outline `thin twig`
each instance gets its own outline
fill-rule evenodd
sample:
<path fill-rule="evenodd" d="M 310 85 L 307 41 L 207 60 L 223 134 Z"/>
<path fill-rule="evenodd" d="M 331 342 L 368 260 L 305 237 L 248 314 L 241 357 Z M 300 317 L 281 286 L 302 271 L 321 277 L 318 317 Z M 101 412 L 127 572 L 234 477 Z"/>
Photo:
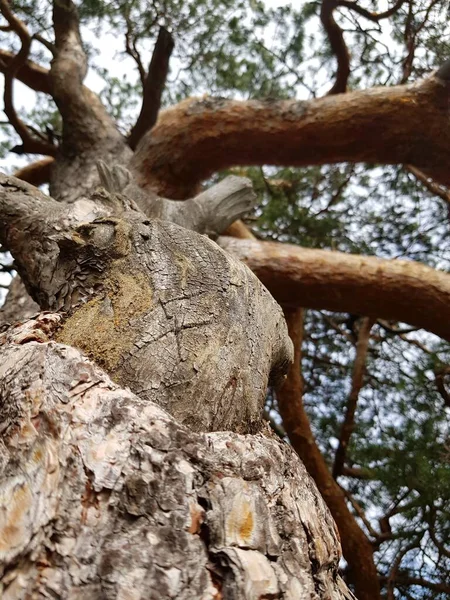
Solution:
<path fill-rule="evenodd" d="M 336 452 L 333 468 L 333 477 L 336 478 L 342 474 L 342 469 L 345 463 L 347 450 L 353 430 L 355 425 L 354 421 L 356 409 L 360 392 L 363 386 L 366 367 L 366 361 L 370 337 L 370 332 L 374 322 L 372 318 L 366 317 L 361 319 L 358 334 L 352 380 L 352 388 L 347 403 L 346 412 L 339 438 L 339 445 Z"/>

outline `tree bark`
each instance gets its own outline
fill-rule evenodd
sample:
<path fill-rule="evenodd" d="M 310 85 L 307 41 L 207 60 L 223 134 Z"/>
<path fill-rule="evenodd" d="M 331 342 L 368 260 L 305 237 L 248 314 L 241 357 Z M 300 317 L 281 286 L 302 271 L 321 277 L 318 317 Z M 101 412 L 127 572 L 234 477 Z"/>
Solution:
<path fill-rule="evenodd" d="M 343 162 L 363 162 L 387 164 L 411 164 L 425 171 L 437 181 L 449 185 L 450 133 L 448 117 L 449 81 L 445 72 L 440 72 L 412 85 L 374 88 L 306 101 L 285 100 L 281 101 L 257 100 L 242 102 L 220 98 L 189 99 L 161 113 L 157 123 L 150 133 L 143 137 L 130 163 L 139 184 L 171 198 L 184 198 L 193 195 L 197 185 L 216 171 L 236 165 L 268 164 L 302 166 Z"/>
<path fill-rule="evenodd" d="M 330 251 L 303 248 L 287 244 L 220 237 L 218 241 L 221 246 L 247 264 L 274 296 L 277 301 L 284 306 L 293 308 L 300 305 L 311 308 L 345 312 L 400 321 L 424 328 L 445 339 L 450 341 L 450 275 L 412 261 L 389 260 Z"/>
<path fill-rule="evenodd" d="M 107 371 L 120 384 L 127 385 L 142 398 L 156 401 L 179 420 L 197 431 L 228 430 L 245 433 L 259 430 L 268 379 L 276 383 L 284 374 L 291 359 L 292 349 L 281 310 L 250 270 L 206 237 L 166 221 L 149 220 L 131 199 L 99 189 L 91 198 L 64 205 L 46 196 L 31 186 L 12 177 L 0 176 L 0 241 L 14 256 L 18 271 L 32 297 L 43 309 L 64 311 L 65 317 L 57 334 L 58 340 L 81 349 Z M 230 186 L 219 184 L 215 193 L 203 194 L 201 202 L 223 205 L 234 211 L 234 202 L 224 202 L 228 196 L 235 197 L 235 177 Z M 123 171 L 113 172 L 106 179 L 126 182 Z"/>
<path fill-rule="evenodd" d="M 0 593 L 3 600 L 21 600 L 32 597 L 55 597 L 68 599 L 165 600 L 238 598 L 244 600 L 261 600 L 265 598 L 343 600 L 353 598 L 338 574 L 340 551 L 337 530 L 313 482 L 291 448 L 266 432 L 256 436 L 242 436 L 228 432 L 197 434 L 180 425 L 156 405 L 116 386 L 101 370 L 75 349 L 49 341 L 62 316 L 48 313 L 10 330 L 0 338 L 0 379 L 2 387 L 0 407 L 2 471 L 0 486 Z"/>

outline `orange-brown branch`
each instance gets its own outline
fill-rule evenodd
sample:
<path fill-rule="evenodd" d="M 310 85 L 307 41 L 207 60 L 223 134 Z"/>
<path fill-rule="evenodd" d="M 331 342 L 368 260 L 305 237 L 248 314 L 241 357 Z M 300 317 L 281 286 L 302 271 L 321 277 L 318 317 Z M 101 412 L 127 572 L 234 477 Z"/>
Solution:
<path fill-rule="evenodd" d="M 50 94 L 50 90 L 49 71 L 43 67 L 32 61 L 28 60 L 20 67 L 14 77 L 35 91 Z M 0 72 L 4 73 L 7 72 L 9 66 L 15 57 L 13 53 L 0 49 Z"/>
<path fill-rule="evenodd" d="M 348 447 L 354 428 L 354 420 L 360 391 L 363 386 L 366 369 L 366 361 L 370 338 L 370 333 L 374 320 L 368 317 L 361 319 L 356 347 L 356 355 L 353 367 L 352 382 L 352 387 L 348 398 L 345 415 L 339 438 L 339 444 L 335 455 L 335 459 L 333 467 L 333 477 L 336 478 L 342 474 Z"/>
<path fill-rule="evenodd" d="M 334 480 L 316 443 L 302 402 L 303 385 L 301 373 L 301 345 L 303 334 L 303 324 L 302 309 L 285 311 L 290 336 L 294 344 L 295 353 L 294 362 L 291 366 L 285 383 L 277 395 L 279 408 L 283 421 L 283 425 L 287 432 L 292 445 L 303 461 L 308 471 L 315 481 L 336 522 L 340 533 L 343 553 L 348 563 L 350 577 L 355 586 L 356 594 L 359 600 L 377 600 L 379 593 L 378 575 L 373 560 L 373 549 L 369 540 L 358 525 L 346 503 L 344 492 Z"/>
<path fill-rule="evenodd" d="M 22 140 L 22 145 L 16 149 L 21 153 L 33 153 L 53 155 L 56 153 L 56 148 L 43 136 L 35 136 L 18 115 L 14 105 L 14 82 L 17 75 L 20 70 L 26 67 L 32 39 L 25 24 L 15 16 L 8 1 L 6 0 L 0 0 L 0 11 L 7 21 L 12 30 L 18 35 L 21 45 L 19 52 L 11 58 L 7 65 L 3 68 L 4 78 L 4 91 L 3 95 L 4 103 L 4 111 L 10 123 Z"/>
<path fill-rule="evenodd" d="M 255 100 L 244 102 L 215 98 L 189 99 L 161 113 L 158 122 L 149 134 L 145 135 L 138 146 L 131 165 L 141 185 L 153 188 L 158 194 L 173 198 L 185 198 L 191 196 L 196 185 L 214 172 L 234 165 L 273 164 L 302 166 L 346 161 L 391 164 L 412 164 L 425 170 L 436 180 L 444 184 L 450 182 L 450 127 L 448 119 L 448 104 L 450 80 L 450 70 L 440 69 L 437 74 L 413 85 L 374 88 L 305 101 L 286 100 L 280 101 L 263 101 Z"/>
<path fill-rule="evenodd" d="M 130 133 L 128 140 L 129 146 L 134 150 L 136 146 L 144 134 L 153 127 L 156 122 L 161 103 L 162 94 L 164 90 L 169 69 L 169 62 L 174 46 L 173 38 L 167 29 L 161 26 L 159 32 L 144 85 L 141 110 L 137 120 Z"/>
<path fill-rule="evenodd" d="M 334 18 L 333 12 L 338 7 L 337 0 L 322 0 L 320 15 L 322 25 L 327 35 L 329 43 L 337 61 L 337 69 L 335 81 L 328 93 L 330 95 L 344 93 L 346 92 L 348 79 L 350 74 L 350 55 L 346 44 L 344 38 L 342 30 Z"/>
<path fill-rule="evenodd" d="M 39 186 L 50 181 L 51 172 L 51 168 L 54 163 L 54 158 L 50 157 L 47 157 L 32 163 L 18 170 L 14 174 L 14 176 L 35 186 Z"/>
<path fill-rule="evenodd" d="M 413 261 L 389 260 L 330 251 L 307 249 L 292 245 L 252 240 L 240 240 L 222 237 L 219 241 L 221 246 L 245 262 L 256 274 L 281 304 L 290 307 L 301 306 L 347 312 L 405 322 L 428 330 L 450 341 L 450 275 Z"/>

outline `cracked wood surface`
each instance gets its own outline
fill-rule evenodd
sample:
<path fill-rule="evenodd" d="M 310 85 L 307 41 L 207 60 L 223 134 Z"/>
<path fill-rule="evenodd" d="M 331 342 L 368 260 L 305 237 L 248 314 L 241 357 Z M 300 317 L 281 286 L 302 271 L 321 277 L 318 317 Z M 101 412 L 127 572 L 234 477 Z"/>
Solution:
<path fill-rule="evenodd" d="M 336 527 L 311 478 L 292 449 L 271 435 L 241 436 L 228 432 L 197 434 L 182 426 L 150 400 L 144 400 L 114 384 L 108 376 L 74 348 L 49 341 L 62 316 L 46 313 L 0 336 L 1 433 L 0 450 L 2 476 L 0 484 L 0 593 L 3 600 L 20 600 L 32 597 L 58 597 L 68 599 L 164 600 L 169 598 L 215 600 L 226 597 L 253 600 L 264 598 L 342 600 L 353 598 L 338 575 L 340 548 Z"/>
<path fill-rule="evenodd" d="M 183 423 L 198 431 L 223 430 L 254 432 L 260 429 L 262 409 L 269 377 L 274 385 L 281 380 L 292 357 L 292 346 L 281 309 L 252 272 L 206 237 L 169 222 L 147 218 L 127 196 L 110 194 L 101 188 L 91 197 L 65 206 L 15 178 L 2 176 L 1 181 L 0 206 L 0 242 L 13 253 L 20 274 L 33 298 L 43 309 L 64 311 L 66 316 L 57 335 L 58 340 L 79 348 L 104 368 L 115 381 L 127 386 L 142 398 L 153 398 L 157 389 L 157 402 Z"/>

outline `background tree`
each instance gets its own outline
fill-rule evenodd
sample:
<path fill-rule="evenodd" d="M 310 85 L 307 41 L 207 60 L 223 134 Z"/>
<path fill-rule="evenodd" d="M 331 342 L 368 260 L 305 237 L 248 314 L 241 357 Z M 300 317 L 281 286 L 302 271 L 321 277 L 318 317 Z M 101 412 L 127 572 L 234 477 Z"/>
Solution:
<path fill-rule="evenodd" d="M 283 306 L 297 353 L 284 390 L 268 395 L 267 415 L 280 435 L 287 436 L 316 482 L 337 523 L 347 564 L 345 574 L 360 598 L 376 598 L 378 584 L 386 598 L 445 598 L 448 594 L 449 553 L 448 380 L 448 235 L 448 70 L 449 42 L 447 2 L 400 1 L 388 4 L 322 1 L 270 9 L 262 4 L 195 2 L 182 5 L 126 3 L 84 3 L 79 8 L 87 61 L 95 68 L 96 40 L 90 33 L 123 35 L 125 52 L 135 62 L 137 78 L 127 80 L 96 67 L 105 84 L 100 101 L 81 84 L 85 63 L 79 47 L 67 43 L 65 18 L 52 17 L 46 3 L 14 3 L 14 16 L 5 2 L 2 6 L 6 22 L 1 67 L 5 75 L 6 149 L 52 157 L 18 173 L 33 184 L 49 182 L 52 197 L 69 202 L 87 193 L 97 181 L 96 159 L 127 164 L 140 187 L 177 200 L 194 196 L 201 182 L 233 173 L 250 175 L 260 200 L 249 229 L 234 225 L 229 233 L 250 239 L 219 239 L 222 246 L 246 262 Z M 16 113 L 12 85 L 17 78 L 41 95 L 38 107 L 26 114 Z M 214 96 L 174 104 L 190 95 L 207 92 Z M 161 102 L 175 105 L 155 122 Z M 18 311 L 16 294 L 5 310 Z M 425 264 L 394 262 L 391 258 L 418 261 Z"/>

